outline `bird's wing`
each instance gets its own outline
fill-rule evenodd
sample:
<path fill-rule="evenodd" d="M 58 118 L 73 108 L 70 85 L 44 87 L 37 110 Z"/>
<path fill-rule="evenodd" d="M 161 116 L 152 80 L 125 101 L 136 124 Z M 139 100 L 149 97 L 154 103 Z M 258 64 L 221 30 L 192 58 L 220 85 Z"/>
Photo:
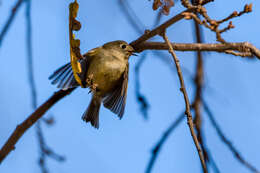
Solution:
<path fill-rule="evenodd" d="M 78 82 L 76 81 L 72 70 L 71 63 L 68 63 L 64 65 L 56 70 L 49 78 L 49 79 L 53 81 L 51 82 L 53 85 L 58 84 L 58 86 L 56 87 L 63 89 L 73 88 L 79 86 Z M 99 48 L 97 48 L 91 50 L 87 53 L 83 55 L 84 58 L 79 60 L 81 71 L 78 75 L 80 78 L 82 82 L 83 86 L 85 86 L 86 76 L 89 65 L 91 62 L 92 58 L 95 54 L 95 53 L 99 51 L 94 51 Z"/>
<path fill-rule="evenodd" d="M 66 64 L 56 70 L 49 78 L 49 80 L 52 80 L 51 84 L 56 85 L 54 84 L 58 84 L 58 86 L 56 87 L 60 88 L 64 89 L 64 90 L 69 88 L 73 88 L 78 86 L 78 84 L 74 78 L 74 77 L 70 62 Z"/>
<path fill-rule="evenodd" d="M 100 47 L 96 48 L 95 48 L 91 50 L 85 54 L 83 55 L 83 59 L 84 60 L 80 61 L 80 66 L 81 72 L 77 74 L 79 77 L 84 88 L 87 87 L 86 81 L 88 69 L 89 69 L 89 65 L 90 65 L 93 58 L 93 57 L 97 57 L 96 55 L 99 51 Z"/>
<path fill-rule="evenodd" d="M 126 101 L 128 84 L 128 72 L 129 66 L 128 63 L 125 71 L 120 80 L 119 84 L 114 91 L 110 93 L 104 98 L 103 103 L 105 107 L 109 109 L 113 112 L 118 115 L 120 119 L 121 119 L 124 113 Z"/>

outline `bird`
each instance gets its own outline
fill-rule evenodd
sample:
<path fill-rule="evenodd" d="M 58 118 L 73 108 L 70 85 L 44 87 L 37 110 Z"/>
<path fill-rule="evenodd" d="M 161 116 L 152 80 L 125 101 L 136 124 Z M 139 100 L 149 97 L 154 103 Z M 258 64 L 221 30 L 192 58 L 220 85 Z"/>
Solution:
<path fill-rule="evenodd" d="M 129 63 L 128 61 L 130 56 L 134 55 L 134 48 L 126 42 L 122 40 L 118 40 L 109 42 L 99 47 L 93 49 L 84 54 L 82 59 L 78 60 L 81 68 L 81 73 L 77 74 L 81 81 L 83 88 L 89 88 L 91 93 L 92 93 L 92 97 L 89 105 L 85 112 L 83 113 L 82 118 L 86 123 L 90 122 L 92 126 L 98 129 L 99 127 L 99 112 L 101 104 L 103 103 L 104 107 L 107 108 L 114 113 L 117 114 L 120 119 L 122 118 L 125 110 L 126 100 L 127 96 L 128 80 Z M 70 88 L 74 88 L 80 86 L 74 76 L 72 68 L 71 63 L 68 63 L 60 67 L 48 78 L 53 81 L 51 82 L 53 85 L 57 84 L 57 87 L 65 90 Z"/>

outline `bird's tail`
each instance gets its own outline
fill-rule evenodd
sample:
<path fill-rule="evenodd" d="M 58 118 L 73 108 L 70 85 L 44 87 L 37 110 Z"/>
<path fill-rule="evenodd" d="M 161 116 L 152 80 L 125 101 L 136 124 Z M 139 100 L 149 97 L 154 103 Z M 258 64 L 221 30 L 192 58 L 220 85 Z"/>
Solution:
<path fill-rule="evenodd" d="M 98 128 L 99 128 L 99 112 L 101 104 L 102 99 L 100 97 L 93 95 L 93 96 L 89 105 L 87 109 L 84 113 L 82 117 L 82 119 L 86 122 L 90 122 L 93 127 Z"/>

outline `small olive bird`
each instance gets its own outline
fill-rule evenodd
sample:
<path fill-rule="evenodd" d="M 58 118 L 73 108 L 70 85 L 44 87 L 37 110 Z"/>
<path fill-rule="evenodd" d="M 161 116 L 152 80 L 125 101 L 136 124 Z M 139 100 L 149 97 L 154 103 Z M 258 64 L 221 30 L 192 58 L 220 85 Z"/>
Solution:
<path fill-rule="evenodd" d="M 78 75 L 84 87 L 89 88 L 92 94 L 92 98 L 90 103 L 87 109 L 83 114 L 82 119 L 86 122 L 90 122 L 93 127 L 99 128 L 99 110 L 102 102 L 105 107 L 109 109 L 114 113 L 118 115 L 120 119 L 123 117 L 126 101 L 128 81 L 128 73 L 129 67 L 128 60 L 131 55 L 133 55 L 134 48 L 124 41 L 119 40 L 117 41 L 109 42 L 100 47 L 95 48 L 83 55 L 83 59 L 79 60 L 82 72 Z M 72 68 L 70 63 L 68 63 L 56 70 L 49 78 L 52 82 L 53 85 L 58 84 L 57 88 L 61 88 L 65 90 L 69 88 L 79 87 L 79 83 L 75 80 Z"/>

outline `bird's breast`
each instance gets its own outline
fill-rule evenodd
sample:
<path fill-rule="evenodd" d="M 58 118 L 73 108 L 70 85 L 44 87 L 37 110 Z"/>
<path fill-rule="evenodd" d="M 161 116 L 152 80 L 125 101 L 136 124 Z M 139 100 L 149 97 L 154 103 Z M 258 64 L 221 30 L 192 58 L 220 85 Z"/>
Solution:
<path fill-rule="evenodd" d="M 89 77 L 90 76 L 91 77 L 94 84 L 97 85 L 97 89 L 100 91 L 101 95 L 105 95 L 108 92 L 112 91 L 117 84 L 118 84 L 119 80 L 124 72 L 126 68 L 127 62 L 115 59 L 106 59 L 100 58 L 99 60 L 92 62 L 89 68 L 87 76 Z"/>

